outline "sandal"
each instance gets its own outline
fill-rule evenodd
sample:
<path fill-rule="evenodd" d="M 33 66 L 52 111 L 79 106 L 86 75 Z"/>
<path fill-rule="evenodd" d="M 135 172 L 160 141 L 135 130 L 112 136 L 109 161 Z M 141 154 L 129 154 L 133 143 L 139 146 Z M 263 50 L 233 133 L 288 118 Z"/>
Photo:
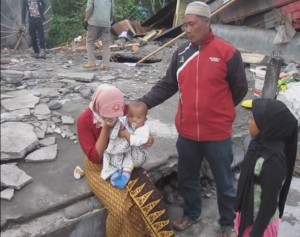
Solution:
<path fill-rule="evenodd" d="M 108 71 L 110 69 L 109 65 L 103 64 L 100 65 L 100 70 L 104 71 Z"/>
<path fill-rule="evenodd" d="M 237 233 L 235 231 L 233 227 L 229 226 L 222 226 L 221 229 L 221 237 L 237 237 Z"/>
<path fill-rule="evenodd" d="M 83 67 L 86 69 L 92 69 L 96 68 L 96 64 L 94 63 L 86 63 L 88 64 L 84 64 Z"/>
<path fill-rule="evenodd" d="M 175 221 L 174 220 L 173 227 L 174 229 L 178 231 L 182 231 L 185 230 L 190 227 L 194 224 L 200 221 L 200 217 L 195 220 L 193 220 L 189 217 L 185 216 L 184 217 Z"/>

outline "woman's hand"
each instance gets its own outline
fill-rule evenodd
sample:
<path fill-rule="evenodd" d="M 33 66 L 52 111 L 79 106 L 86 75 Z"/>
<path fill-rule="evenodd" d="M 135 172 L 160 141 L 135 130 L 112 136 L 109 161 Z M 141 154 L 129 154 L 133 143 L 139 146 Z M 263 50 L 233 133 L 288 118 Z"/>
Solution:
<path fill-rule="evenodd" d="M 148 140 L 143 146 L 144 149 L 148 149 L 149 148 L 153 145 L 154 141 L 154 139 L 152 135 L 150 133 Z"/>
<path fill-rule="evenodd" d="M 118 120 L 118 118 L 106 118 L 102 119 L 104 120 L 104 126 L 109 128 L 113 128 L 116 124 Z"/>

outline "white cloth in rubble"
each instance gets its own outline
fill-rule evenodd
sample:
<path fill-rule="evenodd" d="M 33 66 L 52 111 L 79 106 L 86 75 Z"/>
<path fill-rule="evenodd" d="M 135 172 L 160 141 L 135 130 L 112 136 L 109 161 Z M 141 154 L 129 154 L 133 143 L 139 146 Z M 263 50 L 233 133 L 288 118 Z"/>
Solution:
<path fill-rule="evenodd" d="M 286 105 L 290 110 L 296 118 L 298 121 L 299 126 L 300 124 L 300 82 L 294 82 L 288 84 L 288 87 L 285 92 L 280 91 L 277 97 L 277 100 L 279 100 L 286 104 Z"/>

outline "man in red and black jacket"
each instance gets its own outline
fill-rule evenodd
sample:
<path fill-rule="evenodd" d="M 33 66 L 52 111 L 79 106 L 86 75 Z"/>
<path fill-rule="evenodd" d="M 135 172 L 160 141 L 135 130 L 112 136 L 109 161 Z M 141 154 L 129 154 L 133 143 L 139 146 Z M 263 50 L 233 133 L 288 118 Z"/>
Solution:
<path fill-rule="evenodd" d="M 147 94 L 139 99 L 148 105 L 149 109 L 163 102 L 172 96 L 178 91 L 179 95 L 178 109 L 175 120 L 176 127 L 179 134 L 176 146 L 179 154 L 178 167 L 178 178 L 179 190 L 185 200 L 183 217 L 174 223 L 174 229 L 183 230 L 189 227 L 201 217 L 201 198 L 200 171 L 202 161 L 205 156 L 213 172 L 217 187 L 217 197 L 220 217 L 219 221 L 223 236 L 235 236 L 232 231 L 235 216 L 233 211 L 233 207 L 236 191 L 234 187 L 231 166 L 233 158 L 231 135 L 232 135 L 232 125 L 236 116 L 235 106 L 240 103 L 248 91 L 248 87 L 243 62 L 239 51 L 230 44 L 215 36 L 210 27 L 210 7 L 201 1 L 189 3 L 186 9 L 184 19 L 185 31 L 190 41 L 182 45 L 174 52 L 171 62 L 164 78 L 157 82 Z"/>

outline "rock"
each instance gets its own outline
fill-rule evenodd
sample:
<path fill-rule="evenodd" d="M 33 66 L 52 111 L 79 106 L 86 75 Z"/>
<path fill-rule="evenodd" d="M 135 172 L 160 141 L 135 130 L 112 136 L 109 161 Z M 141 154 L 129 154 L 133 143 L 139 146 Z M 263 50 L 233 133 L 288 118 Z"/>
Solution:
<path fill-rule="evenodd" d="M 54 137 L 50 137 L 43 139 L 39 141 L 40 146 L 42 147 L 49 146 L 55 144 L 56 140 L 56 138 Z"/>
<path fill-rule="evenodd" d="M 60 123 L 61 123 L 61 119 L 54 117 L 52 117 L 52 121 L 57 124 Z"/>
<path fill-rule="evenodd" d="M 38 145 L 38 139 L 36 135 L 33 130 L 35 128 L 31 125 L 26 123 L 16 122 L 8 122 L 1 124 L 1 161 L 15 159 L 19 159 L 24 158 L 27 153 L 35 149 Z"/>
<path fill-rule="evenodd" d="M 101 76 L 98 80 L 103 81 L 107 81 L 114 80 L 117 78 L 115 76 L 111 75 L 105 75 Z"/>
<path fill-rule="evenodd" d="M 90 82 L 95 78 L 95 74 L 94 73 L 78 72 L 76 73 L 61 73 L 57 74 L 58 77 L 64 79 L 72 79 L 76 81 L 79 81 Z"/>
<path fill-rule="evenodd" d="M 22 121 L 24 119 L 25 115 L 19 115 L 11 113 L 1 113 L 1 123 L 7 122 L 11 122 Z"/>
<path fill-rule="evenodd" d="M 24 79 L 30 79 L 32 75 L 32 72 L 30 71 L 24 71 L 23 78 Z"/>
<path fill-rule="evenodd" d="M 60 101 L 56 100 L 53 100 L 49 102 L 48 105 L 50 110 L 55 110 L 60 109 L 63 105 Z"/>
<path fill-rule="evenodd" d="M 41 99 L 42 98 L 47 97 L 52 98 L 56 98 L 60 96 L 60 94 L 56 88 L 38 88 L 34 89 L 35 92 L 40 94 Z"/>
<path fill-rule="evenodd" d="M 56 127 L 53 129 L 54 133 L 59 134 L 61 134 L 61 129 L 58 127 Z"/>
<path fill-rule="evenodd" d="M 34 131 L 36 135 L 39 139 L 41 139 L 45 138 L 45 134 L 46 132 L 41 129 L 37 127 L 33 129 L 35 130 Z"/>
<path fill-rule="evenodd" d="M 25 157 L 25 161 L 28 162 L 39 162 L 48 161 L 52 161 L 56 158 L 57 154 L 57 144 L 53 145 L 52 145 L 45 147 L 44 147 L 35 151 L 31 153 L 27 156 Z"/>
<path fill-rule="evenodd" d="M 11 113 L 16 115 L 25 116 L 30 116 L 31 114 L 30 109 L 26 108 L 18 110 L 16 110 L 12 111 Z"/>
<path fill-rule="evenodd" d="M 72 119 L 72 117 L 63 115 L 61 118 L 62 119 L 62 123 L 65 124 L 74 124 L 75 121 L 73 117 Z"/>
<path fill-rule="evenodd" d="M 18 96 L 14 98 L 10 99 L 6 99 L 1 101 L 2 105 L 5 109 L 5 110 L 10 111 L 17 110 L 21 109 L 28 108 L 30 109 L 35 107 L 35 105 L 39 102 L 39 98 L 31 94 L 29 94 L 22 96 Z"/>
<path fill-rule="evenodd" d="M 81 89 L 79 92 L 83 98 L 89 98 L 90 97 L 92 93 L 91 89 L 87 88 L 83 88 L 85 89 Z"/>
<path fill-rule="evenodd" d="M 8 78 L 7 76 L 4 80 L 8 83 L 15 85 L 20 85 L 23 79 L 22 77 L 16 76 L 9 76 Z"/>
<path fill-rule="evenodd" d="M 14 189 L 12 188 L 6 188 L 8 189 L 2 190 L 0 196 L 1 194 L 1 199 L 7 200 L 9 201 L 13 198 L 14 194 Z"/>
<path fill-rule="evenodd" d="M 36 116 L 43 115 L 47 115 L 51 114 L 51 110 L 50 112 L 49 108 L 47 104 L 39 104 L 35 107 L 34 111 L 34 115 Z"/>
<path fill-rule="evenodd" d="M 1 186 L 6 187 L 14 188 L 19 190 L 20 189 L 28 183 L 32 181 L 32 177 L 31 177 L 24 172 L 23 170 L 19 169 L 16 165 L 4 164 L 2 165 L 1 166 Z"/>

